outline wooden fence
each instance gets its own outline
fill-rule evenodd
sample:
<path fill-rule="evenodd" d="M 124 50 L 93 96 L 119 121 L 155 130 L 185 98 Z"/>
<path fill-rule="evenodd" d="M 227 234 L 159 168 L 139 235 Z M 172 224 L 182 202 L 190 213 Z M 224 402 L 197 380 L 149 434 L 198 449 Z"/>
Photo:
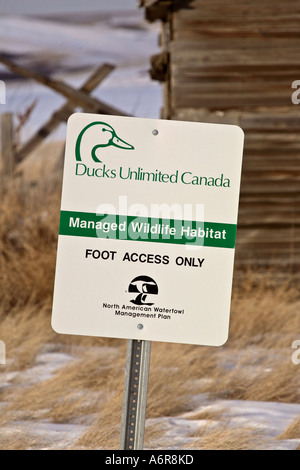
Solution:
<path fill-rule="evenodd" d="M 4 113 L 0 115 L 0 187 L 3 187 L 9 179 L 13 176 L 15 168 L 15 157 L 13 148 L 14 142 L 14 136 L 13 117 L 11 113 Z"/>
<path fill-rule="evenodd" d="M 15 147 L 14 134 L 13 115 L 10 113 L 4 113 L 0 115 L 0 187 L 2 187 L 14 174 L 21 162 L 58 127 L 60 123 L 67 120 L 78 106 L 85 112 L 90 112 L 117 115 L 126 115 L 121 111 L 89 95 L 115 68 L 113 65 L 106 63 L 97 68 L 85 82 L 79 90 L 75 89 L 66 83 L 40 74 L 11 61 L 5 57 L 0 57 L 0 62 L 14 73 L 28 79 L 33 80 L 63 95 L 67 100 L 63 106 L 54 112 L 46 122 L 39 128 L 37 132 L 18 148 Z"/>

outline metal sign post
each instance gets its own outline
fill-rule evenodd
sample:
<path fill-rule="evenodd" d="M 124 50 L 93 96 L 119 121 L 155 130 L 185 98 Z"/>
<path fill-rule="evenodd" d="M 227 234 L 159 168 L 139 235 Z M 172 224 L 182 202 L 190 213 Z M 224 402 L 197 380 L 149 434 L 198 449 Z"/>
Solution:
<path fill-rule="evenodd" d="M 128 340 L 125 377 L 123 406 L 120 445 L 120 450 L 143 450 L 147 397 L 149 373 L 151 349 L 151 342 L 140 340 Z"/>

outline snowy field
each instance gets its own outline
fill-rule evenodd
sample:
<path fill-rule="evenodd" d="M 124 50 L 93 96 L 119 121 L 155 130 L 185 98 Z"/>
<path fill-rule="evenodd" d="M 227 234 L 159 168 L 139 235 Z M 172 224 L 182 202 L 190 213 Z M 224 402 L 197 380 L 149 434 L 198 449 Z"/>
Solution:
<path fill-rule="evenodd" d="M 201 444 L 206 442 L 206 436 L 212 434 L 212 442 L 208 443 L 208 449 L 214 449 L 214 441 L 219 449 L 228 450 L 296 450 L 300 442 L 300 438 L 279 438 L 300 414 L 300 404 L 244 400 L 213 399 L 204 393 L 187 398 L 192 411 L 180 413 L 175 416 L 161 416 L 147 419 L 145 433 L 145 449 L 178 450 L 186 449 L 193 450 L 201 450 Z M 97 432 L 101 436 L 101 420 L 98 413 L 79 413 L 77 418 L 73 417 L 65 422 L 44 418 L 50 411 L 41 407 L 38 411 L 30 412 L 21 408 L 14 411 L 14 421 L 1 427 L 0 440 L 10 442 L 14 439 L 29 443 L 29 448 L 53 450 L 60 449 L 85 449 L 87 445 L 80 445 L 81 439 L 90 432 L 90 428 L 97 427 Z M 57 374 L 80 361 L 79 347 L 76 354 L 55 351 L 57 346 L 48 344 L 37 356 L 33 366 L 22 372 L 18 371 L 1 373 L 0 391 L 6 390 L 15 395 L 17 389 L 25 394 L 27 389 L 31 395 L 33 388 L 52 382 Z M 121 426 L 120 415 L 115 419 L 115 408 L 111 410 L 111 427 L 114 433 L 114 444 L 105 446 L 94 444 L 87 447 L 97 449 L 118 449 L 118 434 Z M 111 374 L 114 374 L 114 363 L 113 358 L 118 356 L 118 350 L 113 347 L 104 346 L 88 353 L 97 357 L 99 362 L 105 357 L 111 357 Z M 72 399 L 78 400 L 81 398 L 79 390 L 74 390 Z M 223 431 L 225 435 L 222 448 L 217 442 Z M 98 390 L 99 412 L 101 411 L 103 397 L 99 400 L 102 390 Z M 11 403 L 2 401 L 0 409 L 4 410 Z M 93 399 L 96 392 L 81 391 Z M 102 434 L 108 434 L 106 422 Z M 108 393 L 104 386 L 102 393 Z M 119 407 L 121 410 L 121 399 L 119 399 Z M 172 392 L 176 395 L 176 387 Z M 156 399 L 148 396 L 148 400 Z M 170 401 L 174 398 L 169 394 Z M 66 390 L 66 396 L 71 392 Z M 72 380 L 69 385 L 72 389 Z M 158 431 L 158 437 L 154 434 Z"/>

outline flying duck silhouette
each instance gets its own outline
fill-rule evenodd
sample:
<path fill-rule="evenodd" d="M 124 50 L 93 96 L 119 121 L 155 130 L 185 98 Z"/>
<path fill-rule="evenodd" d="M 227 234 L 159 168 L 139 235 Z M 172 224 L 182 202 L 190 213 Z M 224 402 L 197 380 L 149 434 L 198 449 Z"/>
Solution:
<path fill-rule="evenodd" d="M 152 294 L 157 295 L 158 293 L 158 287 L 155 281 L 151 278 L 147 276 L 139 276 L 132 280 L 127 291 L 130 292 L 138 293 L 135 299 L 132 299 L 131 302 L 137 305 L 154 305 L 150 302 L 147 302 L 147 298 L 148 294 Z"/>
<path fill-rule="evenodd" d="M 78 137 L 76 142 L 75 153 L 77 161 L 82 161 L 81 153 L 81 149 L 83 140 L 88 140 L 93 143 L 98 142 L 91 149 L 91 154 L 92 158 L 95 162 L 102 163 L 96 155 L 96 151 L 100 148 L 106 147 L 113 146 L 126 150 L 132 150 L 135 148 L 133 146 L 122 139 L 118 136 L 112 126 L 106 123 L 102 122 L 92 122 L 83 128 Z M 97 129 L 97 133 L 93 132 Z M 94 126 L 100 126 L 96 128 Z"/>

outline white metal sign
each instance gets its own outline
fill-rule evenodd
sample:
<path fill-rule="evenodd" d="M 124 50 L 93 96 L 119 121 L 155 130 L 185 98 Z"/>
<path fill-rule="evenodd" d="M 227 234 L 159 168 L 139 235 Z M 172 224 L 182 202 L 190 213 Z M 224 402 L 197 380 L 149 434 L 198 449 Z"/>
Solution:
<path fill-rule="evenodd" d="M 231 291 L 243 145 L 243 132 L 238 126 L 160 120 L 77 113 L 71 116 L 68 123 L 52 320 L 52 326 L 59 333 L 221 346 L 227 340 L 231 298 Z"/>

